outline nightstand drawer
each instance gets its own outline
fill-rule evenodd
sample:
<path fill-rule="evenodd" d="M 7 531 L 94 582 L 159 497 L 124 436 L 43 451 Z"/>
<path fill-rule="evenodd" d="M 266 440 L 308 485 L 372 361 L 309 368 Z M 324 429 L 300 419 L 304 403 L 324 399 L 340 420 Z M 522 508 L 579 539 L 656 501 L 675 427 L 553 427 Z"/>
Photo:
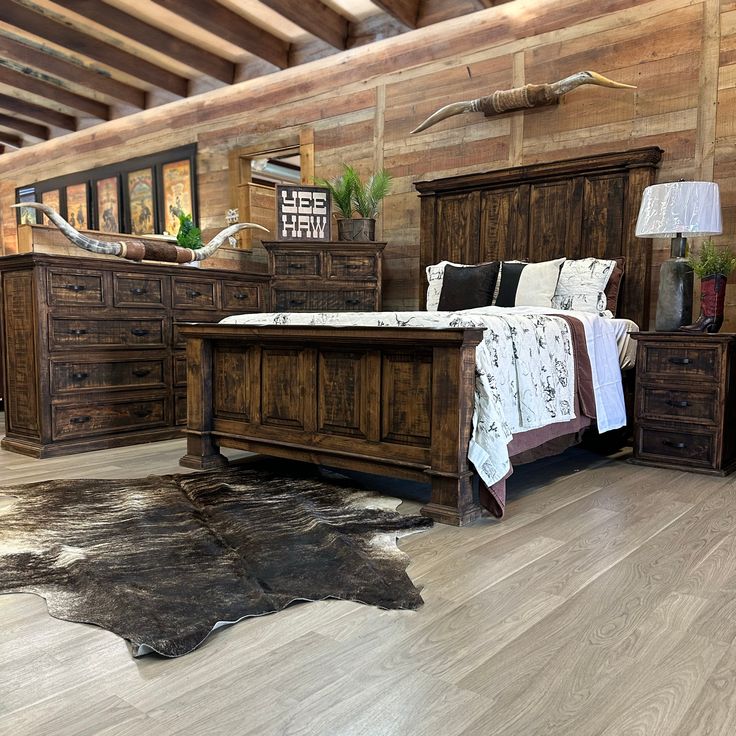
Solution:
<path fill-rule="evenodd" d="M 321 261 L 320 254 L 304 253 L 292 252 L 294 253 L 275 252 L 273 255 L 274 276 L 316 276 L 321 274 Z"/>
<path fill-rule="evenodd" d="M 676 430 L 646 426 L 638 426 L 636 432 L 636 443 L 637 455 L 640 459 L 663 460 L 701 467 L 714 467 L 716 433 L 689 429 L 682 427 Z"/>
<path fill-rule="evenodd" d="M 712 390 L 699 391 L 695 390 L 684 390 L 644 387 L 641 391 L 640 417 L 644 419 L 684 420 L 711 424 L 715 424 L 719 414 L 716 398 L 716 392 Z"/>
<path fill-rule="evenodd" d="M 646 377 L 655 376 L 663 376 L 673 380 L 682 380 L 689 381 L 694 379 L 715 383 L 719 381 L 719 369 L 721 352 L 719 346 L 679 346 L 675 345 L 665 346 L 658 346 L 644 344 L 641 371 Z"/>

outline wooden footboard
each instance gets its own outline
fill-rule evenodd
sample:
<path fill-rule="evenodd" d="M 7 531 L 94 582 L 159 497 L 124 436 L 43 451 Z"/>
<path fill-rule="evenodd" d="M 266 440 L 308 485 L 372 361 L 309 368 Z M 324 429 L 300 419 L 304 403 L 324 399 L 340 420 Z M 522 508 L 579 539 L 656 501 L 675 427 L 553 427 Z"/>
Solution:
<path fill-rule="evenodd" d="M 467 453 L 471 429 L 475 375 L 475 348 L 482 336 L 481 329 L 350 328 L 194 324 L 179 326 L 187 340 L 188 392 L 187 452 L 179 464 L 198 469 L 227 463 L 219 448 L 230 447 L 353 470 L 431 482 L 431 500 L 420 512 L 440 522 L 458 525 L 469 524 L 482 513 L 473 491 Z"/>

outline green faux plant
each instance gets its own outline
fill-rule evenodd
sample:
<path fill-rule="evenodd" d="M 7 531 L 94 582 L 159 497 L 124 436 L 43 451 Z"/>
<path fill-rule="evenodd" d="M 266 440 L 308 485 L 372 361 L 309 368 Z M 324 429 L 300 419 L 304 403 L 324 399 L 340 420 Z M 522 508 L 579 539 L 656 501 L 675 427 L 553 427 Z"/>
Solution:
<path fill-rule="evenodd" d="M 736 258 L 730 248 L 718 248 L 714 244 L 711 238 L 703 243 L 699 252 L 697 255 L 691 254 L 688 258 L 688 262 L 696 275 L 701 279 L 710 276 L 718 274 L 728 276 L 736 267 Z"/>
<path fill-rule="evenodd" d="M 372 176 L 364 183 L 354 168 L 348 164 L 344 164 L 342 174 L 331 180 L 317 179 L 316 183 L 329 189 L 336 209 L 341 216 L 350 219 L 355 211 L 362 218 L 376 218 L 378 214 L 378 208 L 381 201 L 390 191 L 392 178 L 383 168 Z"/>
<path fill-rule="evenodd" d="M 181 212 L 178 214 L 179 224 L 179 229 L 176 237 L 178 246 L 195 250 L 202 247 L 201 230 L 193 224 L 191 215 Z"/>
<path fill-rule="evenodd" d="M 323 179 L 315 179 L 317 185 L 326 187 L 329 189 L 336 209 L 341 216 L 345 218 L 351 218 L 354 207 L 354 192 L 359 179 L 358 175 L 352 167 L 345 164 L 341 175 L 331 180 Z"/>

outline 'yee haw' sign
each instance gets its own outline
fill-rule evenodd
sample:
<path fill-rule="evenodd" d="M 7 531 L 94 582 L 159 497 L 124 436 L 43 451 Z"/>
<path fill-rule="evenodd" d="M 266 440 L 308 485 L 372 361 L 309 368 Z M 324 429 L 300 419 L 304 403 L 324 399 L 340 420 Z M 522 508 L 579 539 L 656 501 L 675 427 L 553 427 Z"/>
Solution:
<path fill-rule="evenodd" d="M 330 241 L 330 228 L 330 193 L 327 188 L 298 185 L 277 185 L 276 190 L 277 201 L 276 210 L 278 240 L 289 240 Z"/>

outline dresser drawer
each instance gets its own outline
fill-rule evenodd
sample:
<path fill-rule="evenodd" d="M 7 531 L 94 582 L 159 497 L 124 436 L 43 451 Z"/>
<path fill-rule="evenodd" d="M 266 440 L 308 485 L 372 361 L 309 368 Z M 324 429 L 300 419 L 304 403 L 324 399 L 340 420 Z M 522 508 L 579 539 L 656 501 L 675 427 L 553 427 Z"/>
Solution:
<path fill-rule="evenodd" d="M 376 258 L 372 256 L 334 254 L 330 256 L 328 277 L 333 279 L 346 280 L 359 280 L 374 279 L 377 277 Z"/>
<path fill-rule="evenodd" d="M 116 307 L 165 307 L 164 296 L 165 292 L 164 277 L 132 274 L 117 274 L 113 275 L 113 302 Z"/>
<path fill-rule="evenodd" d="M 163 347 L 167 338 L 166 323 L 164 319 L 127 319 L 111 320 L 55 317 L 50 320 L 49 338 L 51 349 L 65 349 L 104 346 L 139 347 Z"/>
<path fill-rule="evenodd" d="M 153 360 L 126 360 L 111 362 L 91 362 L 75 361 L 53 362 L 51 366 L 51 390 L 53 394 L 75 393 L 86 390 L 140 388 L 163 388 L 166 384 L 166 359 L 160 358 Z"/>
<path fill-rule="evenodd" d="M 666 346 L 645 345 L 643 347 L 643 360 L 642 369 L 645 376 L 663 376 L 673 380 L 690 381 L 694 379 L 716 383 L 720 380 L 719 374 L 720 348 L 716 346 L 705 346 L 699 347 L 670 345 Z"/>
<path fill-rule="evenodd" d="M 128 399 L 118 402 L 103 403 L 97 402 L 81 403 L 70 406 L 52 406 L 52 432 L 54 439 L 64 439 L 105 433 L 114 430 L 130 430 L 160 426 L 168 424 L 166 407 L 168 399 L 164 397 L 135 400 Z"/>
<path fill-rule="evenodd" d="M 86 271 L 82 274 L 70 269 L 57 269 L 49 268 L 48 273 L 48 301 L 50 305 L 72 305 L 105 306 L 104 280 L 102 271 Z"/>
<path fill-rule="evenodd" d="M 653 426 L 638 426 L 636 432 L 636 441 L 637 457 L 641 459 L 662 460 L 702 467 L 714 467 L 716 432 L 704 432 L 698 428 L 692 429 L 681 427 L 676 430 Z"/>
<path fill-rule="evenodd" d="M 173 307 L 180 307 L 203 309 L 216 309 L 216 303 L 215 282 L 210 280 L 179 277 L 174 277 L 173 282 Z"/>
<path fill-rule="evenodd" d="M 222 287 L 222 308 L 229 311 L 244 312 L 255 312 L 261 309 L 259 290 L 257 286 L 248 286 L 225 282 Z"/>
<path fill-rule="evenodd" d="M 315 290 L 311 291 L 274 289 L 274 309 L 279 312 L 290 311 L 328 312 L 333 311 L 374 311 L 376 304 L 376 293 L 372 290 Z"/>
<path fill-rule="evenodd" d="M 301 253 L 300 252 L 276 252 L 273 254 L 274 276 L 316 276 L 321 274 L 321 258 L 319 253 Z"/>
<path fill-rule="evenodd" d="M 719 416 L 715 390 L 708 391 L 667 389 L 656 387 L 646 387 L 640 388 L 641 394 L 640 417 L 648 419 L 681 420 L 714 424 Z"/>

